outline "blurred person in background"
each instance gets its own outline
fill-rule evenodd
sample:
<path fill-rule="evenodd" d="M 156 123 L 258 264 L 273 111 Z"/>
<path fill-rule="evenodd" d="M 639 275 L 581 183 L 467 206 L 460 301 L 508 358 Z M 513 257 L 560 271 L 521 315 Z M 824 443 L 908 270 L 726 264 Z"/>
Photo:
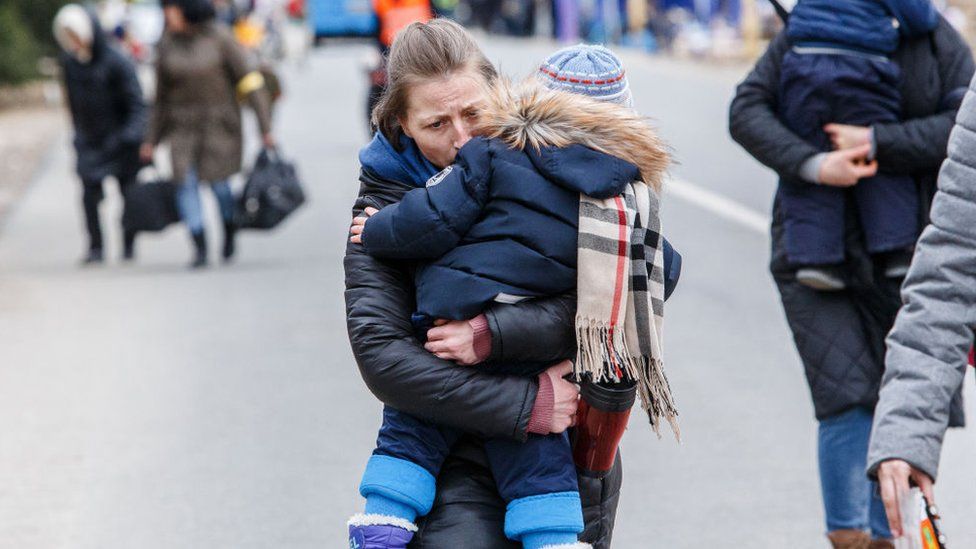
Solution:
<path fill-rule="evenodd" d="M 372 122 L 372 113 L 386 87 L 387 77 L 386 57 L 397 33 L 412 23 L 417 22 L 423 23 L 431 20 L 434 15 L 430 0 L 373 0 L 373 9 L 378 21 L 376 38 L 379 54 L 376 59 L 370 62 L 368 71 L 369 85 L 367 89 L 366 114 L 370 135 L 374 132 L 375 128 Z"/>
<path fill-rule="evenodd" d="M 111 175 L 116 178 L 123 197 L 135 181 L 139 166 L 139 145 L 144 137 L 147 115 L 142 93 L 133 65 L 124 55 L 109 45 L 95 15 L 78 5 L 70 4 L 63 7 L 54 18 L 53 33 L 64 54 L 60 58 L 68 104 L 75 131 L 74 144 L 77 155 L 77 171 L 83 183 L 83 205 L 89 239 L 88 251 L 83 259 L 83 265 L 101 263 L 104 259 L 104 242 L 98 208 L 104 196 L 103 180 Z M 124 232 L 123 260 L 132 259 L 134 254 L 134 234 Z"/>
<path fill-rule="evenodd" d="M 941 171 L 931 213 L 931 223 L 924 231 L 918 243 L 914 259 L 902 290 L 904 305 L 887 340 L 886 369 L 875 414 L 868 456 L 868 473 L 877 477 L 892 531 L 897 538 L 903 531 L 899 500 L 908 492 L 910 480 L 935 504 L 933 485 L 937 476 L 943 438 L 950 421 L 952 399 L 962 386 L 976 326 L 976 222 L 976 136 L 970 128 L 976 128 L 976 82 L 974 78 L 968 97 L 960 109 L 957 123 L 949 142 L 949 157 Z"/>
<path fill-rule="evenodd" d="M 853 208 L 846 208 L 844 238 L 846 248 L 841 272 L 847 289 L 825 293 L 800 284 L 786 254 L 783 202 L 779 192 L 773 206 L 771 270 L 806 374 L 818 424 L 818 461 L 828 538 L 835 548 L 893 547 L 882 503 L 865 472 L 872 421 L 884 368 L 885 340 L 901 304 L 899 290 L 901 279 L 884 277 L 884 265 L 866 252 L 861 224 Z M 902 38 L 890 58 L 898 65 L 901 120 L 869 125 L 835 125 L 826 130 L 834 147 L 828 152 L 800 137 L 780 119 L 783 60 L 796 44 L 786 32 L 780 33 L 738 89 L 730 109 L 730 128 L 733 138 L 751 154 L 791 184 L 851 187 L 875 169 L 865 165 L 873 157 L 882 173 L 911 176 L 917 185 L 919 225 L 926 225 L 939 167 L 945 158 L 949 134 L 962 97 L 974 71 L 972 53 L 960 35 L 941 17 L 933 31 L 916 37 Z M 956 398 L 947 417 L 951 425 L 963 424 L 961 398 Z"/>
<path fill-rule="evenodd" d="M 386 55 L 397 33 L 412 23 L 417 22 L 425 23 L 434 17 L 431 0 L 373 0 L 373 8 L 378 20 L 378 39 L 381 52 Z"/>
<path fill-rule="evenodd" d="M 190 232 L 195 252 L 190 265 L 193 269 L 207 266 L 207 246 L 202 207 L 198 188 L 201 182 L 208 182 L 218 203 L 224 230 L 222 257 L 227 262 L 235 255 L 234 199 L 228 179 L 242 168 L 242 126 L 240 100 L 246 100 L 256 113 L 264 147 L 273 149 L 269 100 L 263 77 L 248 60 L 244 51 L 225 27 L 214 22 L 215 11 L 209 0 L 163 0 L 166 30 L 158 46 L 157 63 L 157 93 L 147 140 L 142 146 L 141 157 L 148 162 L 152 159 L 154 147 L 164 140 L 170 144 L 174 179 L 178 183 L 177 204 L 180 215 Z"/>

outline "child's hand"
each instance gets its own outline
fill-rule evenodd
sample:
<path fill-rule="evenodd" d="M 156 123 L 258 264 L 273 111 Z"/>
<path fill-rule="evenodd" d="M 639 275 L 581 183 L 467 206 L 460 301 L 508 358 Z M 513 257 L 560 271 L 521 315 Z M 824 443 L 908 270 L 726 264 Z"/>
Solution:
<path fill-rule="evenodd" d="M 366 223 L 372 215 L 379 211 L 378 209 L 371 207 L 366 207 L 361 215 L 353 219 L 352 225 L 350 229 L 350 242 L 360 244 L 362 243 L 362 238 L 361 236 Z"/>
<path fill-rule="evenodd" d="M 824 131 L 829 135 L 835 150 L 843 150 L 852 149 L 871 144 L 871 128 L 867 127 L 841 124 L 828 124 L 824 127 Z"/>

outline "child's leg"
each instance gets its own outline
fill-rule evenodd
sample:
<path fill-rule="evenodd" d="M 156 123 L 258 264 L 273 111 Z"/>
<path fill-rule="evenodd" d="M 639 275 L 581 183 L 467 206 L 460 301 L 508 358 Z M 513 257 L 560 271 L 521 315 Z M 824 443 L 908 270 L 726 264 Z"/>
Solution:
<path fill-rule="evenodd" d="M 919 233 L 919 198 L 917 185 L 911 177 L 882 174 L 877 176 L 860 181 L 854 190 L 854 194 L 865 236 L 868 253 L 878 254 L 909 249 L 914 245 Z"/>
<path fill-rule="evenodd" d="M 507 537 L 521 542 L 526 549 L 536 549 L 549 546 L 577 547 L 577 538 L 584 528 L 581 503 L 578 490 L 577 476 L 568 437 L 565 433 L 559 435 L 531 436 L 523 443 L 505 439 L 492 439 L 485 442 L 486 454 L 500 494 L 507 504 L 504 530 Z"/>
<path fill-rule="evenodd" d="M 779 185 L 778 197 L 783 216 L 784 237 L 788 261 L 795 266 L 826 266 L 840 264 L 844 259 L 845 200 L 842 189 L 833 187 L 783 181 Z"/>
<path fill-rule="evenodd" d="M 429 512 L 434 500 L 436 476 L 458 435 L 453 430 L 439 427 L 389 407 L 385 407 L 375 450 L 367 465 L 360 487 L 360 492 L 366 499 L 366 513 L 388 515 L 410 521 Z"/>

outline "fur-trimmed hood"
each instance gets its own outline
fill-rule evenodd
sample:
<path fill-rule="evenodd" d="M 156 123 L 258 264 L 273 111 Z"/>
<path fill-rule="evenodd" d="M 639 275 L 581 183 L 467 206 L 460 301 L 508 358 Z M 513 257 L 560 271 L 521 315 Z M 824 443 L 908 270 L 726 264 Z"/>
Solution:
<path fill-rule="evenodd" d="M 487 98 L 479 115 L 478 134 L 505 142 L 509 147 L 537 152 L 548 147 L 564 148 L 574 144 L 581 145 L 626 161 L 638 167 L 643 180 L 659 191 L 670 162 L 670 155 L 664 142 L 659 138 L 646 119 L 633 109 L 620 105 L 596 100 L 585 96 L 546 89 L 533 79 L 515 83 L 501 78 L 487 91 Z"/>

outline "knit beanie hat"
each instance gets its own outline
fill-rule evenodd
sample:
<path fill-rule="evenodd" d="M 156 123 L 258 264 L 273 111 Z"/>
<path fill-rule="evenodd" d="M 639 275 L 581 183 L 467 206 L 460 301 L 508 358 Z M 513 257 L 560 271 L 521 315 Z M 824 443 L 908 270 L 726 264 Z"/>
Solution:
<path fill-rule="evenodd" d="M 632 107 L 633 99 L 622 63 L 614 53 L 603 46 L 580 44 L 559 50 L 544 61 L 539 70 L 538 75 L 544 86 L 549 89 L 568 92 L 588 96 L 598 100 L 612 102 Z"/>

